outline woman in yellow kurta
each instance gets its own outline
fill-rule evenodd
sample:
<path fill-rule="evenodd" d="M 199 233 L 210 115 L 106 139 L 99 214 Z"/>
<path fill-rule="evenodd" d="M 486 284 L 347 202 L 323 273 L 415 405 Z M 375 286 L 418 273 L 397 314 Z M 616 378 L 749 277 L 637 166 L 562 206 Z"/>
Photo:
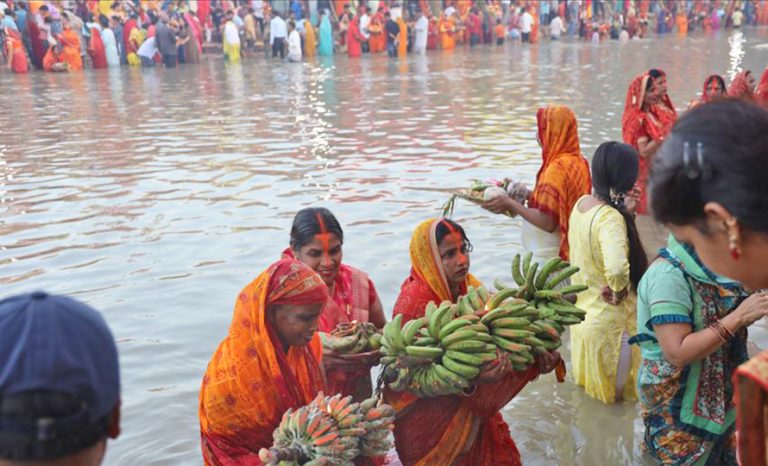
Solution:
<path fill-rule="evenodd" d="M 316 55 L 317 47 L 316 35 L 315 30 L 311 23 L 308 19 L 304 19 L 304 29 L 305 33 L 304 42 L 304 48 L 303 53 L 305 57 L 313 57 Z"/>
<path fill-rule="evenodd" d="M 573 278 L 572 283 L 589 286 L 586 291 L 578 295 L 577 306 L 587 311 L 585 322 L 571 327 L 572 371 L 575 382 L 584 387 L 587 394 L 606 403 L 637 399 L 635 381 L 641 358 L 637 348 L 628 344 L 629 337 L 636 334 L 636 290 L 641 277 L 649 263 L 641 244 L 630 208 L 623 201 L 633 187 L 639 170 L 639 156 L 631 146 L 616 142 L 607 142 L 598 147 L 592 162 L 593 194 L 582 197 L 575 205 L 570 218 L 568 233 L 571 263 L 581 269 Z"/>

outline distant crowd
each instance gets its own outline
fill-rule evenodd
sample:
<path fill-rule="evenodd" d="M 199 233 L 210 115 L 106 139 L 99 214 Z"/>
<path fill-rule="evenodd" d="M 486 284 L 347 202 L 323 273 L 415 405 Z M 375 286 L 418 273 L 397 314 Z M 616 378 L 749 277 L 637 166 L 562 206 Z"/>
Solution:
<path fill-rule="evenodd" d="M 183 0 L 58 0 L 40 1 L 0 0 L 0 34 L 3 55 L 9 69 L 17 73 L 26 73 L 31 68 L 48 71 L 77 71 L 85 67 L 156 66 L 175 67 L 179 64 L 197 64 L 204 51 L 222 51 L 227 62 L 233 63 L 254 56 L 262 49 L 270 57 L 298 61 L 318 55 L 347 54 L 351 57 L 387 52 L 392 56 L 483 44 L 534 43 L 544 40 L 579 39 L 596 43 L 611 39 L 624 41 L 673 32 L 683 35 L 696 31 L 707 33 L 719 29 L 768 24 L 768 1 L 764 0 L 439 0 L 224 0 L 197 1 Z"/>

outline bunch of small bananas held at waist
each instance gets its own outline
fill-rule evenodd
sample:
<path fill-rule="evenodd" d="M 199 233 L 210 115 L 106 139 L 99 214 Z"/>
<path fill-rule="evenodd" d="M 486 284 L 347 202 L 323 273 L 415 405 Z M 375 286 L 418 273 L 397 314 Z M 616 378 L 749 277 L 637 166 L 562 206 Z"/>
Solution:
<path fill-rule="evenodd" d="M 483 324 L 476 310 L 483 310 L 491 295 L 485 288 L 474 289 L 470 287 L 467 294 L 455 304 L 445 301 L 439 305 L 431 301 L 426 307 L 424 317 L 414 319 L 402 325 L 402 315 L 398 315 L 384 327 L 384 337 L 382 343 L 382 363 L 384 367 L 384 378 L 390 389 L 397 391 L 409 391 L 420 397 L 427 397 L 457 394 L 470 387 L 472 381 L 480 374 L 482 366 L 497 359 L 497 351 L 488 327 Z"/>
<path fill-rule="evenodd" d="M 371 323 L 362 323 L 354 321 L 352 322 L 339 324 L 330 334 L 321 333 L 321 338 L 324 348 L 339 354 L 356 354 L 373 351 L 380 349 L 381 345 L 382 336 L 378 329 Z"/>
<path fill-rule="evenodd" d="M 310 404 L 295 410 L 290 409 L 284 414 L 280 424 L 273 434 L 274 443 L 270 449 L 262 448 L 259 452 L 259 458 L 266 466 L 354 466 L 353 460 L 361 456 L 375 457 L 385 455 L 394 446 L 391 433 L 394 428 L 395 410 L 374 397 L 359 403 L 354 403 L 351 396 L 342 398 L 341 394 L 328 398 L 321 392 Z"/>

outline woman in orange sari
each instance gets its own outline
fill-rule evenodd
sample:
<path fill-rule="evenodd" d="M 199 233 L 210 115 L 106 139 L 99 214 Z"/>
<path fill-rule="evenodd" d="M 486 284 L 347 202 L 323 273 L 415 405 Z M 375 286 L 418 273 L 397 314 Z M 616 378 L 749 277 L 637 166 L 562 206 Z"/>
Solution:
<path fill-rule="evenodd" d="M 384 391 L 385 399 L 398 411 L 394 432 L 396 448 L 403 466 L 449 465 L 454 466 L 516 466 L 521 464 L 519 452 L 499 411 L 529 382 L 541 373 L 551 371 L 560 359 L 558 354 L 552 352 L 524 372 L 512 372 L 507 357 L 501 357 L 490 365 L 478 378 L 473 392 L 465 395 L 419 398 L 409 392 Z M 455 300 L 467 292 L 467 286 L 480 286 L 479 281 L 469 273 L 469 254 L 471 246 L 462 227 L 448 219 L 431 219 L 421 223 L 414 232 L 410 246 L 412 268 L 410 276 L 404 282 L 394 310 L 394 315 L 403 314 L 403 322 L 424 316 L 424 310 L 429 301 Z"/>
<path fill-rule="evenodd" d="M 737 74 L 731 82 L 728 88 L 728 96 L 730 97 L 750 100 L 754 100 L 754 93 L 756 84 L 754 76 L 749 69 Z"/>
<path fill-rule="evenodd" d="M 364 272 L 342 263 L 343 231 L 337 219 L 327 208 L 307 208 L 298 212 L 293 222 L 290 237 L 290 247 L 283 252 L 283 258 L 296 258 L 309 266 L 321 276 L 329 289 L 329 299 L 320 318 L 319 332 L 330 333 L 340 324 L 355 321 L 364 323 L 371 322 L 378 328 L 382 328 L 386 322 L 382 304 L 372 281 Z M 340 393 L 353 396 L 358 402 L 370 397 L 372 392 L 370 368 L 378 363 L 380 354 L 378 352 L 353 355 L 342 355 L 326 352 L 323 356 L 323 362 L 327 372 L 328 393 Z"/>
<path fill-rule="evenodd" d="M 404 58 L 407 54 L 408 40 L 408 28 L 402 16 L 399 16 L 396 21 L 399 27 L 398 44 L 398 57 Z"/>
<path fill-rule="evenodd" d="M 269 448 L 273 442 L 272 434 L 287 408 L 298 408 L 309 403 L 324 387 L 321 363 L 322 344 L 316 332 L 322 308 L 328 298 L 327 288 L 319 275 L 303 263 L 292 260 L 282 260 L 273 264 L 242 290 L 237 299 L 229 332 L 212 357 L 203 380 L 199 398 L 202 452 L 206 466 L 261 465 L 258 455 L 259 448 Z"/>
<path fill-rule="evenodd" d="M 15 30 L 7 27 L 4 29 L 5 35 L 5 48 L 8 59 L 8 66 L 11 71 L 18 74 L 25 74 L 29 72 L 27 58 L 21 35 Z"/>
<path fill-rule="evenodd" d="M 441 49 L 446 50 L 453 50 L 455 47 L 455 41 L 453 37 L 453 33 L 455 29 L 455 25 L 454 21 L 452 17 L 447 17 L 444 13 L 438 23 L 438 30 L 440 37 Z"/>
<path fill-rule="evenodd" d="M 377 13 L 372 17 L 368 29 L 371 35 L 369 39 L 369 49 L 370 53 L 379 53 L 386 50 L 386 35 L 383 28 L 384 22 L 384 11 L 383 7 L 379 7 Z"/>
<path fill-rule="evenodd" d="M 648 212 L 646 190 L 649 170 L 655 154 L 672 128 L 677 119 L 677 113 L 667 93 L 666 76 L 661 70 L 652 69 L 647 73 L 637 77 L 631 83 L 627 94 L 622 122 L 622 134 L 624 142 L 634 147 L 640 154 L 640 167 L 637 184 L 638 198 L 637 214 L 644 214 Z"/>
<path fill-rule="evenodd" d="M 533 7 L 529 8 L 529 12 L 532 14 L 533 20 L 531 32 L 530 37 L 530 42 L 531 44 L 539 42 L 538 41 L 540 25 L 540 21 L 538 13 L 538 5 Z"/>
<path fill-rule="evenodd" d="M 69 21 L 63 21 L 63 30 L 59 37 L 59 41 L 62 47 L 62 52 L 63 60 L 68 64 L 68 68 L 70 71 L 81 70 L 83 69 L 80 40 L 76 32 L 71 27 Z"/>
<path fill-rule="evenodd" d="M 535 261 L 542 262 L 559 255 L 563 260 L 568 260 L 569 255 L 568 234 L 568 224 L 573 207 L 580 198 L 591 193 L 591 176 L 588 162 L 581 154 L 575 113 L 567 107 L 558 105 L 539 109 L 537 113 L 538 141 L 542 148 L 542 165 L 537 175 L 534 190 L 527 196 L 527 206 L 506 195 L 484 202 L 483 207 L 495 213 L 511 212 L 523 217 L 522 235 L 524 249 L 533 252 Z"/>
<path fill-rule="evenodd" d="M 768 68 L 766 68 L 762 75 L 759 83 L 757 86 L 755 93 L 755 101 L 761 105 L 768 106 Z"/>

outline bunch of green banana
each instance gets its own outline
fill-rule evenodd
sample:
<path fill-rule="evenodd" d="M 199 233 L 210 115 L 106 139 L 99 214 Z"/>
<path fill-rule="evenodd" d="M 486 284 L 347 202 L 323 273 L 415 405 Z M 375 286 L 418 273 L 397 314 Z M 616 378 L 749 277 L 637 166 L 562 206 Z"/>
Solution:
<path fill-rule="evenodd" d="M 358 404 L 353 402 L 351 397 L 343 397 L 339 395 L 327 397 L 320 393 L 311 403 L 294 411 L 290 409 L 284 414 L 280 424 L 273 434 L 274 442 L 272 448 L 259 450 L 259 457 L 264 464 L 270 466 L 289 465 L 314 466 L 329 465 L 354 466 L 353 460 L 359 456 L 381 456 L 394 447 L 390 433 L 394 426 L 394 409 L 390 406 L 379 402 L 377 398 L 372 398 Z"/>
<path fill-rule="evenodd" d="M 382 335 L 372 323 L 362 323 L 354 321 L 352 322 L 339 324 L 330 334 L 321 333 L 321 339 L 325 348 L 339 354 L 355 354 L 378 350 L 381 346 Z"/>

